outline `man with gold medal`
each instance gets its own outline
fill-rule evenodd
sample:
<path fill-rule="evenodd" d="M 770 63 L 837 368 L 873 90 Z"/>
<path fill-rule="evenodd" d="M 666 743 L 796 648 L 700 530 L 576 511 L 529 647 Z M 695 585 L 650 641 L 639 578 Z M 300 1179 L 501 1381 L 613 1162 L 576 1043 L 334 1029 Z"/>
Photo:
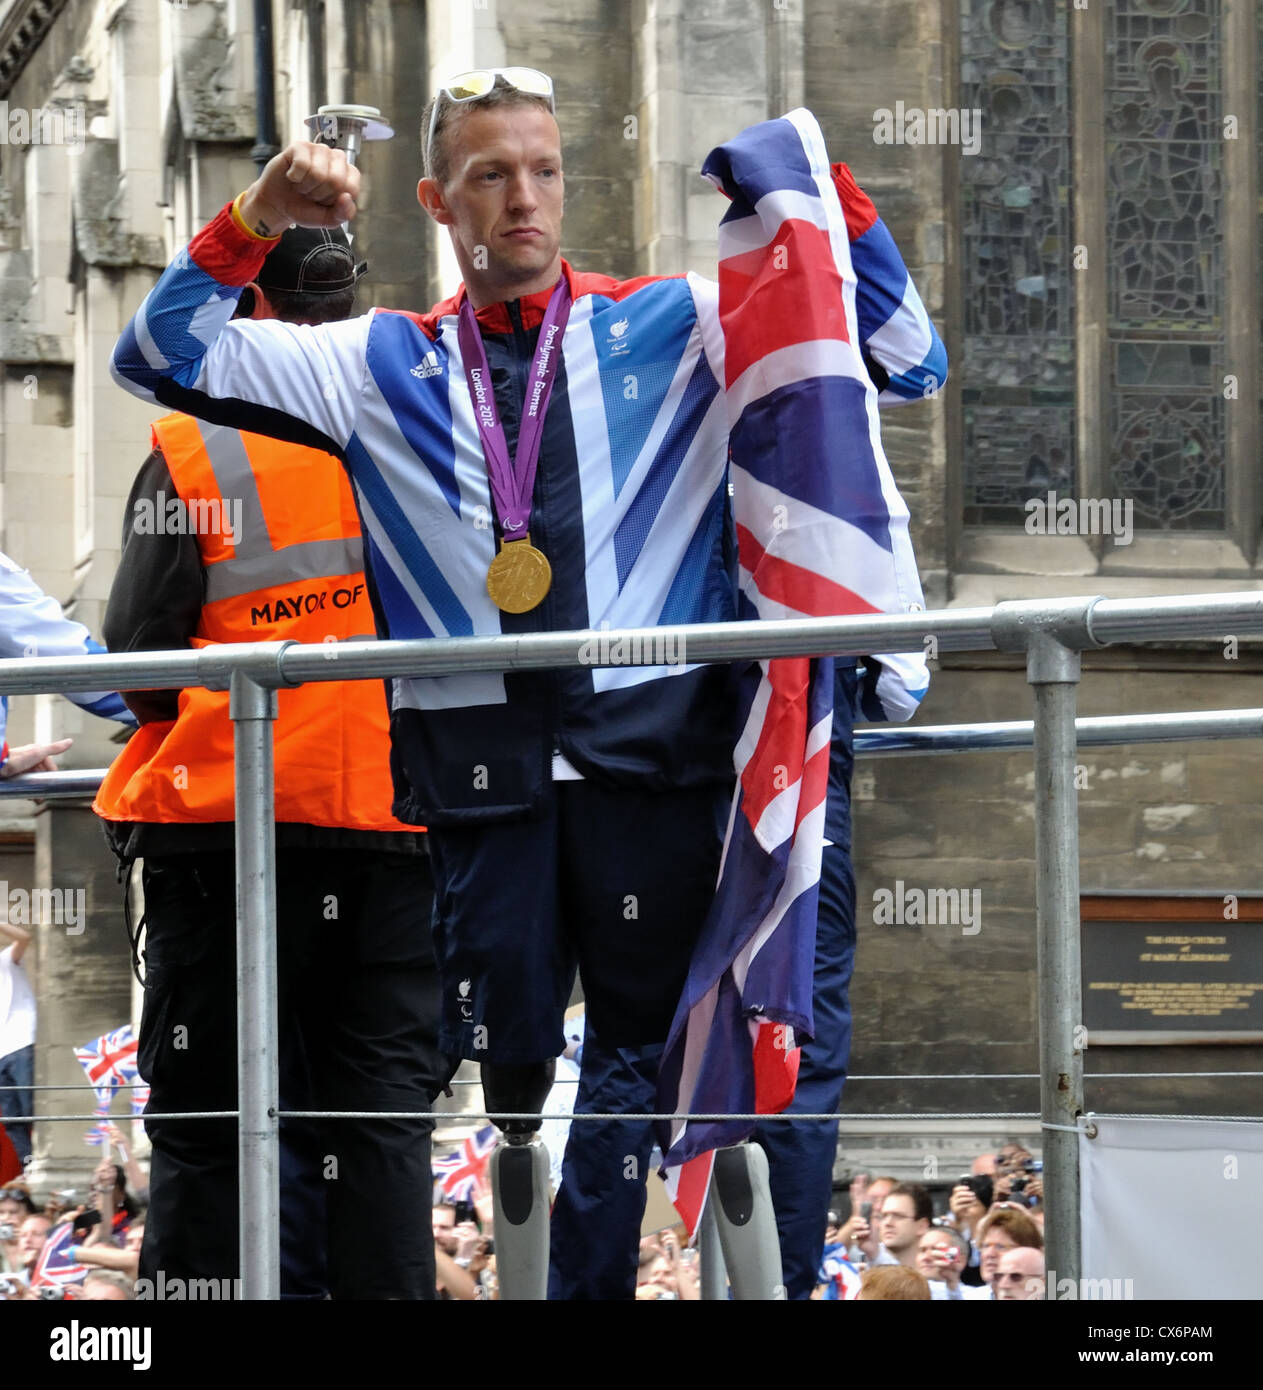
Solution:
<path fill-rule="evenodd" d="M 378 309 L 356 320 L 309 329 L 279 323 L 229 323 L 235 298 L 287 224 L 332 225 L 354 217 L 360 176 L 336 150 L 296 141 L 195 238 L 147 297 L 115 349 L 114 375 L 129 391 L 172 408 L 309 444 L 341 457 L 354 484 L 379 632 L 394 639 L 634 628 L 731 620 L 737 616 L 735 536 L 728 502 L 728 420 L 718 286 L 696 275 L 623 280 L 577 271 L 560 257 L 564 181 L 551 78 L 528 67 L 462 73 L 445 84 L 423 118 L 420 205 L 449 234 L 465 283 L 426 315 Z M 735 710 L 728 668 L 670 664 L 398 678 L 391 683 L 393 814 L 430 829 L 446 1051 L 480 1063 L 491 1112 L 539 1114 L 578 966 L 588 1015 L 579 1108 L 651 1110 L 659 1057 L 714 890 L 732 781 Z M 564 1182 L 554 1214 L 552 1297 L 631 1297 L 652 1137 L 645 1125 L 630 1153 L 618 1126 L 600 1126 Z M 496 1241 L 504 1293 L 514 1269 L 526 1296 L 543 1296 L 539 1243 L 511 1251 L 518 1213 L 541 1204 L 536 1121 L 505 1121 Z M 898 497 L 884 458 L 875 463 L 871 486 Z M 908 547 L 908 591 L 921 592 Z"/>

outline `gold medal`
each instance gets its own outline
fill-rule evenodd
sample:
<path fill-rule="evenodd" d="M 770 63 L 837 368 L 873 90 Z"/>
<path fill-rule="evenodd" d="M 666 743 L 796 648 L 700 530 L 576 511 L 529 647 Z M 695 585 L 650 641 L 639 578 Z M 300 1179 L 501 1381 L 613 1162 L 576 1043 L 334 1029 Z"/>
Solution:
<path fill-rule="evenodd" d="M 506 543 L 502 540 L 500 549 L 490 565 L 487 576 L 487 590 L 494 603 L 503 611 L 518 614 L 533 610 L 543 599 L 551 587 L 552 571 L 547 557 L 531 544 L 528 533 L 521 539 Z"/>

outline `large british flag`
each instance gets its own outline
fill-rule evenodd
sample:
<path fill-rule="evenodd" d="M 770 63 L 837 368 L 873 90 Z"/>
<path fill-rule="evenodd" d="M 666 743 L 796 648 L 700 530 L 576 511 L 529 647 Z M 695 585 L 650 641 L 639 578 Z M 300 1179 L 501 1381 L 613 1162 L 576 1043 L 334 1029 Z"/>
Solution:
<path fill-rule="evenodd" d="M 432 1160 L 432 1175 L 440 1184 L 443 1195 L 453 1201 L 471 1201 L 485 1181 L 491 1153 L 496 1144 L 496 1132 L 494 1126 L 488 1124 L 471 1136 L 465 1138 L 459 1151 Z"/>
<path fill-rule="evenodd" d="M 865 365 L 857 323 L 856 284 L 846 219 L 818 126 L 808 111 L 754 126 L 711 154 L 702 171 L 733 202 L 720 227 L 720 317 L 723 324 L 734 509 L 740 554 L 740 617 L 766 619 L 909 611 L 923 603 L 903 504 L 881 447 L 875 386 Z M 800 1042 L 812 1034 L 812 970 L 833 703 L 833 661 L 826 659 L 776 659 L 752 665 L 742 676 L 743 729 L 734 756 L 737 785 L 714 903 L 699 941 L 660 1070 L 659 1107 L 674 1112 L 776 1114 L 792 1100 Z M 751 1122 L 676 1120 L 661 1126 L 667 1188 L 691 1231 L 699 1219 L 715 1149 L 746 1138 Z"/>

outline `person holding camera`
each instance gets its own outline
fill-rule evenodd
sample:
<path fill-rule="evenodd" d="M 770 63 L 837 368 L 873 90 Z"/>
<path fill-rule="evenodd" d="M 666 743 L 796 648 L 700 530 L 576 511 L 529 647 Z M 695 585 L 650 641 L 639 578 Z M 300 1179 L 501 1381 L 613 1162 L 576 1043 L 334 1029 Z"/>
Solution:
<path fill-rule="evenodd" d="M 1034 1159 L 1030 1151 L 1016 1139 L 1009 1139 L 1004 1142 L 996 1156 L 996 1170 L 993 1201 L 1012 1201 L 1027 1207 L 1037 1205 L 1042 1198 L 1042 1162 Z"/>
<path fill-rule="evenodd" d="M 126 1190 L 127 1174 L 123 1166 L 105 1158 L 94 1170 L 88 1196 L 104 1239 L 112 1240 L 124 1236 L 137 1212 L 137 1206 Z"/>
<path fill-rule="evenodd" d="M 700 1283 L 692 1252 L 683 1252 L 675 1229 L 668 1228 L 641 1240 L 639 1263 L 639 1273 L 635 1297 L 636 1301 L 676 1300 L 683 1301 L 698 1301 L 700 1297 Z"/>
<path fill-rule="evenodd" d="M 866 1173 L 857 1173 L 850 1183 L 851 1215 L 837 1230 L 836 1239 L 850 1263 L 871 1265 L 897 1262 L 881 1246 L 873 1213 L 880 1212 L 886 1197 L 897 1184 L 895 1177 L 881 1175 L 870 1180 Z M 824 1280 L 823 1271 L 819 1279 Z"/>
<path fill-rule="evenodd" d="M 986 1287 L 969 1285 L 962 1282 L 961 1274 L 968 1266 L 971 1253 L 970 1241 L 958 1231 L 949 1226 L 939 1225 L 930 1228 L 921 1238 L 917 1248 L 916 1267 L 930 1283 L 931 1298 L 936 1301 L 968 1301 L 989 1299 L 990 1293 Z"/>
<path fill-rule="evenodd" d="M 21 1259 L 18 1243 L 18 1234 L 20 1226 L 27 1217 L 35 1212 L 35 1207 L 24 1187 L 14 1185 L 0 1189 L 0 1275 L 15 1275 L 21 1270 Z"/>
<path fill-rule="evenodd" d="M 982 1287 L 980 1256 L 977 1247 L 977 1233 L 990 1207 L 993 1194 L 992 1177 L 988 1174 L 975 1172 L 971 1174 L 963 1174 L 952 1189 L 949 1198 L 950 1217 L 956 1228 L 969 1243 L 970 1251 L 966 1266 L 962 1272 L 962 1282 L 968 1287 Z M 975 1161 L 975 1171 L 979 1164 Z"/>

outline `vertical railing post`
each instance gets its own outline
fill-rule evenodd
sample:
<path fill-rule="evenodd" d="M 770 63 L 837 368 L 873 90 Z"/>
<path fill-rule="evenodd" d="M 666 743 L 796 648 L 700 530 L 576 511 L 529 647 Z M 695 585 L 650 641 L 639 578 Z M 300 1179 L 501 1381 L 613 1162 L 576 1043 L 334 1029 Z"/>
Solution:
<path fill-rule="evenodd" d="M 1079 827 L 1075 780 L 1077 688 L 1081 677 L 1081 650 L 1100 645 L 1093 634 L 1093 610 L 1099 599 L 1001 602 L 992 612 L 992 641 L 998 650 L 1024 653 L 1034 704 L 1033 730 L 1038 1012 L 1042 1151 L 1044 1155 L 1044 1227 L 1047 1298 L 1056 1298 L 1058 1280 L 1072 1279 L 1077 1292 L 1081 1275 L 1081 1189 L 1077 1130 L 1084 1107 L 1081 957 L 1079 909 Z"/>
<path fill-rule="evenodd" d="M 237 937 L 240 1271 L 243 1300 L 275 1300 L 279 1298 L 279 1223 L 278 1096 L 275 841 L 273 767 L 273 723 L 277 714 L 277 690 L 261 686 L 240 669 L 232 671 L 230 687 L 230 713 L 234 730 L 236 890 Z"/>
<path fill-rule="evenodd" d="M 1038 996 L 1042 1141 L 1044 1160 L 1045 1257 L 1048 1274 L 1047 1297 L 1055 1298 L 1057 1280 L 1069 1278 L 1078 1289 L 1081 1272 L 1080 1180 L 1078 1136 L 1074 1131 L 1084 1107 L 1081 961 L 1079 906 L 1079 830 L 1075 782 L 1077 686 L 1080 678 L 1080 655 L 1047 632 L 1034 633 L 1027 650 L 1027 677 L 1034 695 L 1034 785 Z"/>

